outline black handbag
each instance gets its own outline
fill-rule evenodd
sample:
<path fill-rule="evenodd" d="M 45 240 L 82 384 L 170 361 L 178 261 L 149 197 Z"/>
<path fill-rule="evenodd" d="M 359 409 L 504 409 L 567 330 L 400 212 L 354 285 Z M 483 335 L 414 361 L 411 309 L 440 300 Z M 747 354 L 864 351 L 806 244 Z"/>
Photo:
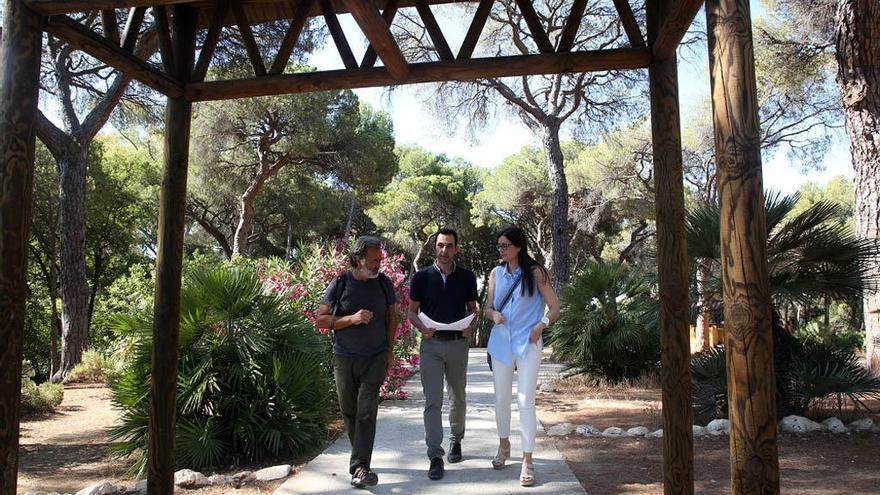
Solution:
<path fill-rule="evenodd" d="M 521 279 L 521 274 L 514 282 L 503 299 L 499 307 L 496 311 L 501 312 L 504 308 L 512 296 L 513 292 L 519 284 Z M 493 371 L 492 364 L 491 354 L 487 351 L 487 362 L 489 366 L 490 371 Z"/>

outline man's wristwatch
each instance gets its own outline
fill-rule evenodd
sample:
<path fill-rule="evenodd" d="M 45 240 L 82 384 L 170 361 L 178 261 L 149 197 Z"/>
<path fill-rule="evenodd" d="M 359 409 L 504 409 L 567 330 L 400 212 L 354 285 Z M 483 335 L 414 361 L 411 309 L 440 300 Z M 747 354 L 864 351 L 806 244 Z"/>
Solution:
<path fill-rule="evenodd" d="M 548 316 L 544 315 L 540 321 L 545 324 L 545 327 L 550 327 L 550 321 L 548 317 Z"/>

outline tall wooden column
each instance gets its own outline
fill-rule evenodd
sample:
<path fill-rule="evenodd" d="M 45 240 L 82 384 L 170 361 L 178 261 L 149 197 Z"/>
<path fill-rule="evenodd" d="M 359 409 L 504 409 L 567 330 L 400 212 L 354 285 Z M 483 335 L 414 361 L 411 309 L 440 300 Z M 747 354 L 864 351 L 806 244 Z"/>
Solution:
<path fill-rule="evenodd" d="M 22 0 L 5 0 L 4 7 L 2 42 L 0 49 L 0 159 L 0 493 L 16 494 L 18 461 L 21 375 L 23 334 L 25 313 L 27 258 L 32 209 L 33 178 L 35 153 L 35 122 L 37 111 L 43 18 L 27 8 Z"/>
<path fill-rule="evenodd" d="M 159 217 L 156 283 L 155 287 L 152 365 L 152 383 L 148 479 L 148 494 L 169 494 L 174 492 L 176 397 L 181 282 L 183 255 L 184 221 L 192 110 L 192 104 L 183 98 L 168 98 L 165 117 L 165 146 Z M 178 81 L 188 81 L 194 66 L 196 11 L 189 5 L 174 5 L 172 17 L 172 41 L 175 63 L 173 73 Z"/>
<path fill-rule="evenodd" d="M 771 304 L 769 292 L 766 240 L 767 235 L 762 178 L 759 119 L 756 89 L 751 22 L 748 0 L 708 0 L 706 5 L 715 134 L 718 193 L 721 210 L 721 256 L 725 312 L 724 319 L 728 382 L 732 492 L 736 494 L 779 494 Z"/>
<path fill-rule="evenodd" d="M 676 55 L 674 51 L 670 58 L 653 60 L 649 68 L 653 156 L 655 172 L 657 247 L 660 311 L 662 401 L 663 417 L 664 493 L 681 495 L 694 494 L 693 458 L 693 417 L 690 363 L 688 287 L 688 261 L 686 251 L 685 213 L 683 183 L 683 164 L 680 125 Z M 648 43 L 654 44 L 670 0 L 649 0 L 646 5 Z"/>

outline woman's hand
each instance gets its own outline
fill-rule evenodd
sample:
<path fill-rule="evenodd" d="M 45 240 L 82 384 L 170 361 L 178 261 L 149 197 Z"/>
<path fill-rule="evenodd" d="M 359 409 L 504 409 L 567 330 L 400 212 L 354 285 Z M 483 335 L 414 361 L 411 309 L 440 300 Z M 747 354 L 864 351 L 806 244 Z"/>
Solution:
<path fill-rule="evenodd" d="M 498 311 L 493 311 L 492 316 L 492 320 L 497 324 L 502 324 L 506 322 L 506 320 L 502 313 Z"/>
<path fill-rule="evenodd" d="M 535 325 L 530 333 L 529 339 L 530 343 L 537 343 L 540 338 L 541 338 L 543 330 L 547 328 L 543 322 L 540 322 Z"/>

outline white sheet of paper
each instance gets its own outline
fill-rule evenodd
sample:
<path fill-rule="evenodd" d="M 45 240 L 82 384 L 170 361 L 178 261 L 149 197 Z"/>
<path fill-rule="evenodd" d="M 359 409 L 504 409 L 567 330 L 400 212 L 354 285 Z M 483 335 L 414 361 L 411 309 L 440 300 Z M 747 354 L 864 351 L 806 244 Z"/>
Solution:
<path fill-rule="evenodd" d="M 441 331 L 461 331 L 467 328 L 473 320 L 475 315 L 472 314 L 462 319 L 452 323 L 438 323 L 427 316 L 424 312 L 419 312 L 419 318 L 426 327 L 435 329 Z"/>

